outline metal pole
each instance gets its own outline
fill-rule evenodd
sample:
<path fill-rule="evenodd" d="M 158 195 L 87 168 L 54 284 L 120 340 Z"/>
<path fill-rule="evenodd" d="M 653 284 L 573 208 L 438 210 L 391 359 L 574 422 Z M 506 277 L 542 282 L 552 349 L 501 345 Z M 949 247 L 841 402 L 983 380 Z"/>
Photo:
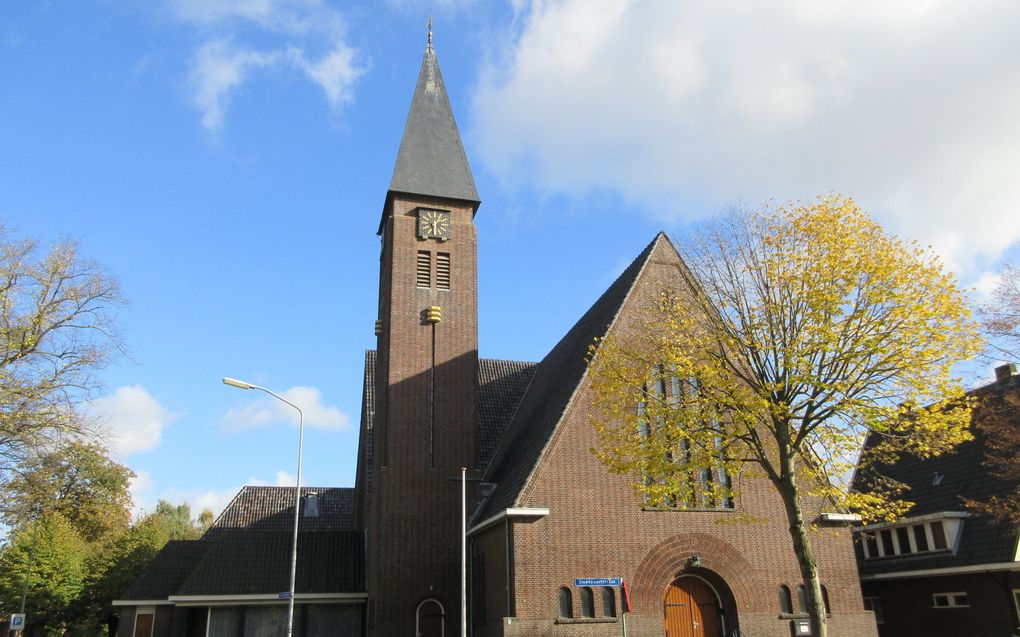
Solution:
<path fill-rule="evenodd" d="M 290 580 L 288 596 L 288 602 L 287 637 L 293 637 L 293 624 L 295 593 L 298 534 L 300 514 L 300 496 L 304 429 L 303 420 L 303 412 L 300 407 L 267 388 L 230 378 L 223 378 L 224 384 L 244 389 L 256 389 L 266 393 L 297 410 L 299 414 L 299 434 L 298 459 L 294 504 L 294 513 L 293 536 L 290 569 Z"/>
<path fill-rule="evenodd" d="M 461 637 L 467 637 L 468 632 L 467 627 L 467 556 L 466 503 L 466 468 L 462 468 L 462 524 L 461 569 Z"/>

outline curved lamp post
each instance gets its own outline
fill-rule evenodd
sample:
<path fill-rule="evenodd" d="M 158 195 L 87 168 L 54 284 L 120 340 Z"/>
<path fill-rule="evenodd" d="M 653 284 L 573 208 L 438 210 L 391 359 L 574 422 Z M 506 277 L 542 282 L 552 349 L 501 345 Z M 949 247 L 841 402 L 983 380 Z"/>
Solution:
<path fill-rule="evenodd" d="M 229 377 L 223 377 L 223 383 L 230 386 L 245 389 L 255 389 L 266 393 L 297 410 L 299 414 L 299 439 L 296 484 L 295 490 L 293 536 L 290 570 L 290 581 L 288 599 L 287 637 L 293 637 L 293 624 L 296 572 L 301 480 L 303 441 L 304 428 L 303 423 L 303 412 L 301 408 L 269 389 Z"/>

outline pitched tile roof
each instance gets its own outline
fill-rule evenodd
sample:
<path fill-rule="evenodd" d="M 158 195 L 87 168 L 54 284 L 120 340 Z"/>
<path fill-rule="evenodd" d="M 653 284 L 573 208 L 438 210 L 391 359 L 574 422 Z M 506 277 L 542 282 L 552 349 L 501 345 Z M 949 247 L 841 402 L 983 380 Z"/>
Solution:
<path fill-rule="evenodd" d="M 659 241 L 670 242 L 661 232 L 640 254 L 536 367 L 532 380 L 486 473 L 486 481 L 497 483 L 495 490 L 473 517 L 475 521 L 483 520 L 515 504 L 585 372 L 588 349 L 597 337 L 604 335 L 619 311 Z"/>
<path fill-rule="evenodd" d="M 256 530 L 281 530 L 292 529 L 293 523 L 294 487 L 244 486 L 219 516 L 206 534 L 207 539 L 217 535 L 225 529 L 244 528 Z M 353 504 L 354 488 L 302 487 L 300 527 L 305 530 L 351 530 L 353 526 Z M 312 494 L 318 495 L 319 516 L 305 516 L 306 497 Z"/>
<path fill-rule="evenodd" d="M 243 529 L 228 529 L 212 541 L 198 541 L 208 546 L 197 563 L 177 589 L 176 595 L 198 595 L 202 596 L 260 594 L 274 594 L 288 590 L 292 541 L 292 532 L 284 530 L 255 530 Z M 306 531 L 299 534 L 297 571 L 295 588 L 298 593 L 338 593 L 361 592 L 365 590 L 363 533 L 356 531 Z"/>
<path fill-rule="evenodd" d="M 479 362 L 478 424 L 476 435 L 477 466 L 485 467 L 489 462 L 508 426 L 530 382 L 536 368 L 536 363 L 482 358 Z M 375 408 L 375 393 L 374 389 L 376 352 L 370 350 L 366 355 L 361 436 L 365 451 L 364 458 L 360 467 L 366 487 L 365 497 L 370 498 L 372 479 L 373 432 Z"/>
<path fill-rule="evenodd" d="M 1020 427 L 1020 412 L 1015 407 L 1020 396 L 1020 379 L 1014 377 L 1004 382 L 993 383 L 969 392 L 980 400 L 972 415 L 973 440 L 961 444 L 953 451 L 937 457 L 923 460 L 912 456 L 904 456 L 893 465 L 877 467 L 881 473 L 908 486 L 908 490 L 902 497 L 915 503 L 908 517 L 947 511 L 966 511 L 960 499 L 985 500 L 992 496 L 1003 496 L 1016 485 L 992 477 L 982 465 L 987 442 L 979 425 L 985 418 L 1004 417 L 1014 426 Z M 860 562 L 863 575 L 897 571 L 950 567 L 1014 561 L 1019 530 L 1013 525 L 994 523 L 986 517 L 975 515 L 964 521 L 957 554 L 921 554 Z M 858 477 L 855 486 L 863 486 L 864 477 Z M 938 484 L 934 484 L 936 474 L 943 476 Z"/>
<path fill-rule="evenodd" d="M 122 593 L 121 600 L 164 600 L 170 595 L 174 594 L 200 559 L 208 546 L 206 542 L 196 541 L 175 540 L 167 543 L 133 583 Z"/>
<path fill-rule="evenodd" d="M 536 367 L 536 363 L 490 359 L 479 359 L 479 370 L 478 424 L 476 446 L 477 461 L 475 466 L 486 467 L 491 459 L 511 420 L 521 399 L 533 377 Z"/>
<path fill-rule="evenodd" d="M 126 600 L 156 600 L 178 595 L 274 594 L 288 589 L 293 523 L 293 487 L 245 486 L 235 497 L 200 540 L 169 542 L 120 598 Z M 298 560 L 296 588 L 298 592 L 331 593 L 361 592 L 365 590 L 363 532 L 352 530 L 353 508 L 353 489 L 302 487 L 302 514 L 299 523 Z M 318 495 L 319 516 L 305 516 L 306 495 Z"/>

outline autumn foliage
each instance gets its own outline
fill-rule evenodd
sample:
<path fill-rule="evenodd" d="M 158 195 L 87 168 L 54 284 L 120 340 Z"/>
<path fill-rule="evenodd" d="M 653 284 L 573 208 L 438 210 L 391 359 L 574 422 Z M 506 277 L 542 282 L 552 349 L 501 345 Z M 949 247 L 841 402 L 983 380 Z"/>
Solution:
<path fill-rule="evenodd" d="M 634 488 L 652 505 L 682 508 L 737 498 L 740 475 L 760 476 L 771 482 L 782 498 L 809 597 L 815 635 L 825 635 L 817 572 L 801 506 L 806 496 L 825 497 L 836 507 L 858 511 L 868 518 L 894 518 L 909 509 L 892 484 L 879 484 L 869 493 L 848 493 L 846 487 L 864 436 L 875 435 L 880 441 L 862 462 L 887 461 L 904 452 L 925 457 L 942 453 L 969 437 L 970 405 L 951 368 L 976 354 L 981 342 L 960 289 L 930 250 L 891 237 L 850 199 L 832 195 L 816 202 L 750 214 L 737 212 L 680 245 L 690 275 L 664 291 L 638 333 L 613 334 L 593 347 L 590 365 L 598 405 L 593 420 L 602 441 L 596 452 L 612 471 L 634 476 Z"/>

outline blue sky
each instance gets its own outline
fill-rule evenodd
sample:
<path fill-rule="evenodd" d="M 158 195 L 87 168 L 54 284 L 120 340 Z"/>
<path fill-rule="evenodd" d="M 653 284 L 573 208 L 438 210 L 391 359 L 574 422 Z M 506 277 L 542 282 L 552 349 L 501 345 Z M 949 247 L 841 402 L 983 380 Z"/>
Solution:
<path fill-rule="evenodd" d="M 478 214 L 481 355 L 537 361 L 661 228 L 680 241 L 690 226 L 732 205 L 803 199 L 834 191 L 853 196 L 893 232 L 932 245 L 966 284 L 987 291 L 1003 259 L 1015 256 L 1020 232 L 1020 43 L 1020 5 L 1011 0 L 775 3 L 571 0 L 326 2 L 319 0 L 96 1 L 87 3 L 0 3 L 0 218 L 20 236 L 78 239 L 83 256 L 97 260 L 119 279 L 130 304 L 120 314 L 128 354 L 102 372 L 106 387 L 90 411 L 107 423 L 114 453 L 138 474 L 133 493 L 140 510 L 163 498 L 219 509 L 244 483 L 287 484 L 295 471 L 296 421 L 273 401 L 219 383 L 227 375 L 262 384 L 301 402 L 308 412 L 304 483 L 318 485 L 353 485 L 364 349 L 373 348 L 378 260 L 377 225 L 425 44 L 425 20 L 433 15 L 436 51 L 483 202 Z"/>

